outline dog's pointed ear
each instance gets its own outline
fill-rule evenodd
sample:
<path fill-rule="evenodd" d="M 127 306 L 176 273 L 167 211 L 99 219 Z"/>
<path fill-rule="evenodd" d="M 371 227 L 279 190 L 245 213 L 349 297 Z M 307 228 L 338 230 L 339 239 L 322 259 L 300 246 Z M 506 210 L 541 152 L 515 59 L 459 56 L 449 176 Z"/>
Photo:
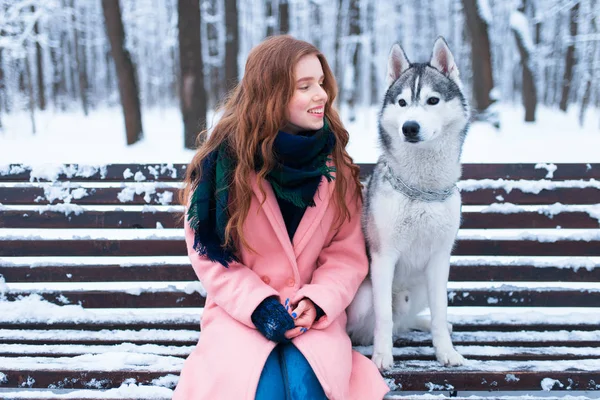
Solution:
<path fill-rule="evenodd" d="M 451 79 L 458 82 L 459 76 L 459 72 L 454 60 L 454 58 L 446 42 L 443 37 L 439 36 L 435 42 L 430 62 L 430 65 L 438 70 Z"/>
<path fill-rule="evenodd" d="M 402 48 L 398 44 L 394 44 L 392 47 L 389 55 L 387 73 L 387 82 L 389 86 L 398 79 L 399 76 L 410 67 L 410 62 L 406 56 Z"/>

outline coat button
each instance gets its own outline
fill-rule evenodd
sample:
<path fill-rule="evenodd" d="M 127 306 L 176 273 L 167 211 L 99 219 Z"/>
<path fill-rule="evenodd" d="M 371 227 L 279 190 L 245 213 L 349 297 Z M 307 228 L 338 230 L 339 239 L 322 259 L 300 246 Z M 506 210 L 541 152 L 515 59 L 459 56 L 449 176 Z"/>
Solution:
<path fill-rule="evenodd" d="M 262 279 L 264 283 L 268 284 L 270 283 L 270 279 L 269 277 L 265 275 L 266 276 L 262 276 L 262 278 L 260 279 Z"/>
<path fill-rule="evenodd" d="M 290 287 L 294 286 L 295 284 L 295 280 L 293 278 L 289 278 L 287 281 L 287 285 Z"/>

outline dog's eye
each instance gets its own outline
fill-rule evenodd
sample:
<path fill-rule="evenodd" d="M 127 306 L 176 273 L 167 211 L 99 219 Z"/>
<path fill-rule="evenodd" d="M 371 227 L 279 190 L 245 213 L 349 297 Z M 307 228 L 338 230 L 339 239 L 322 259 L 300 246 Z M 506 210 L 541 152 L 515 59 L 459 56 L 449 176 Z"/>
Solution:
<path fill-rule="evenodd" d="M 436 97 L 431 97 L 427 99 L 427 104 L 431 105 L 435 105 L 438 104 L 440 99 Z"/>
<path fill-rule="evenodd" d="M 404 99 L 400 99 L 398 102 L 398 103 L 401 107 L 405 107 L 407 104 L 407 103 Z"/>

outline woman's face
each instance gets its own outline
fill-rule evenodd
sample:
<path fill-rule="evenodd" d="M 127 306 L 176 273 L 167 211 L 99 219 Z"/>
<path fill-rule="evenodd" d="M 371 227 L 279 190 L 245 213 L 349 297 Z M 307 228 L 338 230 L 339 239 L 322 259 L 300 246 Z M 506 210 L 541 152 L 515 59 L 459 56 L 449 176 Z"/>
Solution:
<path fill-rule="evenodd" d="M 314 130 L 322 129 L 324 122 L 324 110 L 328 97 L 326 92 L 323 87 L 324 75 L 320 61 L 316 54 L 303 56 L 294 67 L 295 87 L 294 93 L 287 107 L 287 115 L 288 121 L 283 130 L 288 133 L 295 134 L 301 131 Z"/>

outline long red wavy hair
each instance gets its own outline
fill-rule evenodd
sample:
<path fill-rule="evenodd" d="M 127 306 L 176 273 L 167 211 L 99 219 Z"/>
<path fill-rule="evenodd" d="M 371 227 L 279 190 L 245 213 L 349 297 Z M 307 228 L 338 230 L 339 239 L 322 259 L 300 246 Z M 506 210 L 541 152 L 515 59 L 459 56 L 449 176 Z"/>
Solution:
<path fill-rule="evenodd" d="M 362 200 L 359 169 L 345 150 L 349 137 L 333 104 L 337 91 L 337 85 L 332 72 L 323 54 L 313 45 L 287 35 L 271 36 L 252 49 L 248 56 L 243 79 L 229 94 L 220 108 L 222 115 L 209 136 L 206 129 L 199 134 L 198 141 L 206 140 L 199 148 L 188 167 L 180 200 L 182 204 L 187 204 L 191 191 L 195 188 L 201 175 L 201 163 L 206 156 L 225 142 L 235 157 L 236 164 L 230 189 L 230 217 L 226 229 L 227 244 L 236 237 L 243 246 L 249 247 L 243 235 L 243 225 L 249 211 L 252 194 L 252 188 L 248 178 L 251 172 L 255 170 L 255 155 L 260 150 L 264 164 L 257 175 L 261 184 L 268 171 L 275 165 L 272 148 L 277 132 L 287 123 L 287 106 L 295 91 L 294 67 L 303 56 L 315 54 L 320 61 L 324 74 L 324 88 L 329 97 L 325 106 L 325 115 L 336 138 L 336 143 L 331 156 L 337 168 L 333 198 L 337 211 L 336 225 L 351 217 L 344 199 L 348 190 L 353 190 L 356 201 Z M 264 199 L 265 195 L 263 187 L 259 185 Z"/>

